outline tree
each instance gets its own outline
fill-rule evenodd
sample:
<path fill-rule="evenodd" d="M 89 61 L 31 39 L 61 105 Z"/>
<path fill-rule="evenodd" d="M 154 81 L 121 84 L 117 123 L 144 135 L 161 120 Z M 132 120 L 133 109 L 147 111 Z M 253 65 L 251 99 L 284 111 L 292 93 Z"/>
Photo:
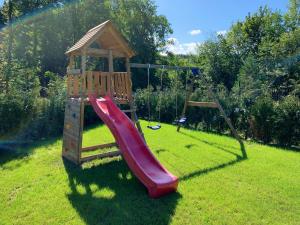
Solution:
<path fill-rule="evenodd" d="M 288 29 L 289 30 L 291 31 L 296 29 L 299 28 L 300 24 L 300 1 L 298 0 L 290 0 L 289 3 L 289 9 L 285 16 L 285 24 Z"/>
<path fill-rule="evenodd" d="M 153 1 L 145 0 L 121 0 L 119 1 L 105 1 L 105 5 L 109 10 L 111 19 L 130 43 L 131 47 L 136 51 L 136 56 L 131 60 L 138 63 L 155 63 L 155 60 L 159 58 L 159 52 L 166 43 L 166 37 L 173 32 L 165 16 L 157 15 L 157 8 Z M 137 86 L 146 87 L 146 73 L 136 72 L 133 77 L 133 83 Z"/>
<path fill-rule="evenodd" d="M 241 62 L 239 57 L 237 57 L 237 53 L 233 49 L 231 45 L 225 37 L 219 36 L 216 41 L 208 41 L 199 47 L 198 52 L 198 57 L 197 61 L 202 64 L 202 67 L 205 72 L 212 80 L 216 84 L 220 84 L 220 83 L 224 84 L 229 91 L 233 86 L 238 74 Z"/>

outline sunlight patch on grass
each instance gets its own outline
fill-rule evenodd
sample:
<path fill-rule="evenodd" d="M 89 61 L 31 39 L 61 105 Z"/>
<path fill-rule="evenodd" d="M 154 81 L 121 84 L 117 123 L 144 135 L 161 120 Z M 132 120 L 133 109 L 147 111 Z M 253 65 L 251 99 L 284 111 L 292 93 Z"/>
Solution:
<path fill-rule="evenodd" d="M 116 194 L 115 193 L 114 191 L 108 188 L 103 188 L 93 193 L 93 196 L 99 198 L 110 199 L 114 198 Z"/>

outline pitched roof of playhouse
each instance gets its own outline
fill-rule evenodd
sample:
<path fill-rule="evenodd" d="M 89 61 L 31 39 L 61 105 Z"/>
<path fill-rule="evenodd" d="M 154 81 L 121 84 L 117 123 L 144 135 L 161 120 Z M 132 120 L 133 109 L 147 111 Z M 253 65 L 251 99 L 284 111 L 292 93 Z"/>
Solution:
<path fill-rule="evenodd" d="M 134 51 L 130 48 L 127 42 L 123 36 L 121 34 L 115 27 L 110 20 L 108 20 L 103 23 L 91 29 L 73 46 L 66 52 L 67 55 L 71 55 L 73 53 L 77 53 L 81 51 L 81 50 L 95 42 L 101 46 L 101 49 L 111 49 L 123 54 L 126 56 L 131 57 L 135 55 Z"/>

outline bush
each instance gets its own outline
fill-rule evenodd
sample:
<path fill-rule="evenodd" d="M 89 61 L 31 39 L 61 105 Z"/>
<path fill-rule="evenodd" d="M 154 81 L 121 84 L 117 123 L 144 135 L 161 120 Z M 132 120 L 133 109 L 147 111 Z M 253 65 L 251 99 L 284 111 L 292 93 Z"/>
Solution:
<path fill-rule="evenodd" d="M 32 69 L 21 69 L 16 71 L 13 70 L 14 79 L 10 81 L 9 86 L 9 93 L 0 93 L 0 136 L 9 136 L 18 132 L 22 128 L 27 125 L 30 119 L 36 110 L 36 102 L 39 95 L 39 84 L 38 79 L 36 75 L 36 71 Z"/>
<path fill-rule="evenodd" d="M 150 101 L 150 121 L 159 121 L 159 99 L 160 93 L 161 95 L 161 102 L 160 106 L 161 118 L 160 117 L 161 122 L 172 123 L 176 118 L 176 94 L 177 96 L 177 114 L 178 118 L 181 115 L 184 102 L 184 93 L 180 92 L 176 92 L 168 88 L 163 91 L 162 94 L 158 91 L 153 91 L 152 92 L 153 88 L 151 88 Z M 147 89 L 138 89 L 134 96 L 136 105 L 138 110 L 137 112 L 139 117 L 143 118 L 148 120 L 149 115 L 148 110 L 148 96 L 149 94 Z"/>
<path fill-rule="evenodd" d="M 28 116 L 28 113 L 23 110 L 27 108 L 25 107 L 24 106 L 24 102 L 21 96 L 7 95 L 1 94 L 0 97 L 0 132 L 1 136 L 3 136 L 14 131 L 16 131 L 20 128 L 22 123 L 24 123 L 24 122 Z"/>
<path fill-rule="evenodd" d="M 275 117 L 274 104 L 272 98 L 269 96 L 260 96 L 251 108 L 251 124 L 252 132 L 255 138 L 259 140 L 261 140 L 265 143 L 269 143 L 272 141 L 273 137 L 273 132 L 275 127 L 274 125 Z"/>
<path fill-rule="evenodd" d="M 299 145 L 300 143 L 300 101 L 298 97 L 292 96 L 287 96 L 276 104 L 275 108 L 276 116 L 275 120 L 276 128 L 276 132 L 274 132 L 274 135 L 276 139 L 279 144 L 288 146 L 293 145 Z"/>
<path fill-rule="evenodd" d="M 57 75 L 50 72 L 46 72 L 45 76 L 49 78 L 48 87 L 44 90 L 47 94 L 47 98 L 38 98 L 35 103 L 36 105 L 36 109 L 35 113 L 31 117 L 31 119 L 28 125 L 19 135 L 20 138 L 29 140 L 35 139 L 39 139 L 45 137 L 57 136 L 62 134 L 64 121 L 64 113 L 66 94 L 65 80 Z"/>

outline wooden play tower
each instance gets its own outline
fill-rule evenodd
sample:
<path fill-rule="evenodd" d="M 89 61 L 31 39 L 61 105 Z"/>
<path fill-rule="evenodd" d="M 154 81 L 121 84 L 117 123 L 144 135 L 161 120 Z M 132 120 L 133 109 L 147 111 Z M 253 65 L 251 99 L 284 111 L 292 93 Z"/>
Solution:
<path fill-rule="evenodd" d="M 134 54 L 125 40 L 110 21 L 106 21 L 90 30 L 72 47 L 66 52 L 69 58 L 69 64 L 67 70 L 67 98 L 65 110 L 65 118 L 63 136 L 63 144 L 62 155 L 67 159 L 77 164 L 80 164 L 98 158 L 110 157 L 120 155 L 120 150 L 109 151 L 91 156 L 83 157 L 81 152 L 114 147 L 118 148 L 117 143 L 108 143 L 100 145 L 87 147 L 83 148 L 82 143 L 82 135 L 83 131 L 85 106 L 89 104 L 88 94 L 93 94 L 98 97 L 109 96 L 114 100 L 116 104 L 121 105 L 127 104 L 129 109 L 123 112 L 130 113 L 130 117 L 142 135 L 142 131 L 135 112 L 132 95 L 132 85 L 129 60 Z M 92 58 L 103 58 L 105 71 L 96 71 L 88 69 L 87 62 Z M 114 72 L 114 58 L 125 63 L 126 72 Z"/>

